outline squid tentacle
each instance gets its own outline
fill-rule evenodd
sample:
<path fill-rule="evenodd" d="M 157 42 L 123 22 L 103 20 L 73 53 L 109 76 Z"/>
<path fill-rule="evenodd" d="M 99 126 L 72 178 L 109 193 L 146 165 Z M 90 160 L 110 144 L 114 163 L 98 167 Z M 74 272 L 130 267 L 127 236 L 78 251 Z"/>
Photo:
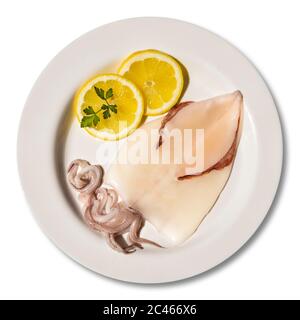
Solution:
<path fill-rule="evenodd" d="M 153 241 L 145 239 L 140 237 L 140 231 L 144 224 L 144 219 L 142 214 L 130 207 L 126 206 L 124 202 L 119 202 L 119 196 L 115 189 L 102 187 L 104 172 L 103 168 L 98 165 L 92 165 L 86 160 L 77 159 L 71 162 L 67 170 L 67 178 L 72 188 L 79 192 L 79 199 L 84 204 L 83 209 L 83 219 L 88 226 L 96 231 L 103 233 L 109 246 L 116 251 L 127 254 L 135 252 L 136 248 L 143 249 L 142 244 L 146 243 L 160 247 L 162 247 Z M 122 236 L 128 232 L 127 241 Z"/>
<path fill-rule="evenodd" d="M 137 217 L 132 224 L 128 235 L 131 242 L 136 243 L 141 245 L 144 243 L 145 243 L 156 246 L 160 248 L 164 248 L 162 246 L 155 242 L 144 238 L 140 237 L 140 231 L 143 226 L 144 222 L 144 220 L 139 214 L 135 217 Z"/>

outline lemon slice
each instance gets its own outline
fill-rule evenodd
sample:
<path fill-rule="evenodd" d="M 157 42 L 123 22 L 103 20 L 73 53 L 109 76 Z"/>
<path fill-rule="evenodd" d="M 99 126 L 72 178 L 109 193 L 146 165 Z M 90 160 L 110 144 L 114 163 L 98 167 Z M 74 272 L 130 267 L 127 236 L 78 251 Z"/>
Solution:
<path fill-rule="evenodd" d="M 170 108 L 176 104 L 182 92 L 184 80 L 181 68 L 178 62 L 169 55 L 156 50 L 145 50 L 143 51 L 138 51 L 130 55 L 121 65 L 118 72 L 126 78 L 134 82 L 144 94 L 145 102 L 145 111 L 146 115 L 159 115 L 167 112 Z"/>
<path fill-rule="evenodd" d="M 102 75 L 98 75 L 86 82 L 78 91 L 75 96 L 73 105 L 77 118 L 81 122 L 83 117 L 86 116 L 85 110 L 91 106 L 95 112 L 98 112 L 99 122 L 95 125 L 93 124 L 89 127 L 83 127 L 87 132 L 93 136 L 105 140 L 117 140 L 126 137 L 138 127 L 142 119 L 144 112 L 144 103 L 142 94 L 135 84 L 121 76 L 116 74 L 104 74 Z M 100 98 L 96 91 L 102 89 L 105 94 L 109 89 L 113 96 L 107 99 L 109 105 L 116 106 L 116 112 L 110 112 L 110 117 L 104 119 L 104 110 L 101 109 L 104 104 L 108 103 Z"/>

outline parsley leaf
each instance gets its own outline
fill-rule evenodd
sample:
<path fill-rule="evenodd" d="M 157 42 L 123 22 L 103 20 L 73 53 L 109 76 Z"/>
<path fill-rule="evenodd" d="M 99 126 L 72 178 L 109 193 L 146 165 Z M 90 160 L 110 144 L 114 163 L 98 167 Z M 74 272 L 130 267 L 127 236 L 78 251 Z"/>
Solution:
<path fill-rule="evenodd" d="M 106 93 L 106 99 L 108 99 L 112 97 L 113 95 L 113 90 L 111 87 Z"/>
<path fill-rule="evenodd" d="M 90 115 L 95 113 L 92 107 L 90 106 L 88 106 L 88 107 L 83 110 L 83 111 L 86 115 Z"/>
<path fill-rule="evenodd" d="M 112 112 L 117 113 L 117 105 L 109 105 L 109 108 Z"/>
<path fill-rule="evenodd" d="M 102 109 L 102 113 L 103 119 L 107 119 L 111 117 L 111 112 L 115 113 L 116 115 L 117 111 L 117 105 L 115 104 L 110 104 L 107 100 L 113 97 L 113 89 L 109 88 L 106 92 L 101 88 L 94 86 L 94 89 L 97 95 L 100 99 L 105 101 L 105 104 L 102 105 L 100 109 L 95 112 L 92 106 L 90 106 L 86 107 L 83 111 L 85 115 L 81 120 L 81 127 L 96 127 L 100 121 L 100 117 L 97 115 Z"/>
<path fill-rule="evenodd" d="M 101 87 L 99 90 L 99 88 L 94 86 L 94 88 L 96 92 L 96 93 L 101 99 L 105 100 L 104 91 Z"/>
<path fill-rule="evenodd" d="M 84 116 L 81 121 L 81 126 L 82 128 L 87 127 L 91 127 L 93 126 L 94 116 L 95 115 L 92 115 L 88 116 Z"/>
<path fill-rule="evenodd" d="M 94 126 L 98 126 L 97 125 L 100 121 L 100 119 L 95 113 L 93 120 L 93 121 Z"/>

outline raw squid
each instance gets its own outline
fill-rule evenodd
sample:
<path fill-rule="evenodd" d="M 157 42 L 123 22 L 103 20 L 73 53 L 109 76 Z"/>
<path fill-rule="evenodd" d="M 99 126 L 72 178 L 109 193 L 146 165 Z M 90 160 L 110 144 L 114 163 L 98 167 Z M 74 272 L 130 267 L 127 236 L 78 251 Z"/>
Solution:
<path fill-rule="evenodd" d="M 239 90 L 235 92 L 199 102 L 190 102 L 182 103 L 172 108 L 168 114 L 163 118 L 147 123 L 141 127 L 148 135 L 154 137 L 152 128 L 156 130 L 155 143 L 149 144 L 152 153 L 160 158 L 164 156 L 167 152 L 171 153 L 172 159 L 177 158 L 176 144 L 169 144 L 166 148 L 162 147 L 167 143 L 170 132 L 174 129 L 181 131 L 190 128 L 192 136 L 196 137 L 196 129 L 203 129 L 202 150 L 202 160 L 200 164 L 196 163 L 192 165 L 188 159 L 180 163 L 173 160 L 169 164 L 159 163 L 121 163 L 117 161 L 111 166 L 105 177 L 105 181 L 114 187 L 128 206 L 142 213 L 143 217 L 153 225 L 158 232 L 166 236 L 173 245 L 181 244 L 193 234 L 215 203 L 229 178 L 237 150 L 242 128 L 243 98 Z M 128 145 L 120 150 L 118 158 L 122 158 L 129 148 L 133 148 L 139 143 L 137 137 L 137 131 L 130 137 Z M 186 143 L 185 147 L 195 150 L 197 146 L 195 138 Z"/>

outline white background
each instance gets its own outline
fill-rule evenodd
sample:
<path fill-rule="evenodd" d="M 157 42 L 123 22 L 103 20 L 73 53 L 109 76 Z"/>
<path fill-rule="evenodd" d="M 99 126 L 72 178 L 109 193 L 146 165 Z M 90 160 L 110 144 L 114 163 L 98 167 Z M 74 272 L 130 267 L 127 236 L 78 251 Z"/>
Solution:
<path fill-rule="evenodd" d="M 300 123 L 300 4 L 298 0 L 272 1 L 253 0 L 245 1 L 192 1 L 186 0 L 158 1 L 154 0 L 68 1 L 14 1 L 1 1 L 0 8 L 0 73 L 1 113 L 0 130 L 1 152 L 0 195 L 1 199 L 0 242 L 0 298 L 5 299 L 140 299 L 277 299 L 300 298 L 300 212 L 299 207 Z M 259 69 L 272 90 L 280 111 L 285 133 L 285 167 L 278 196 L 269 217 L 253 240 L 236 256 L 221 266 L 201 276 L 173 284 L 154 286 L 133 285 L 103 278 L 83 268 L 62 254 L 43 234 L 34 221 L 27 206 L 19 182 L 16 161 L 16 143 L 18 124 L 26 97 L 39 74 L 53 56 L 69 43 L 82 34 L 107 22 L 137 16 L 166 16 L 193 22 L 219 34 L 241 49 Z"/>

